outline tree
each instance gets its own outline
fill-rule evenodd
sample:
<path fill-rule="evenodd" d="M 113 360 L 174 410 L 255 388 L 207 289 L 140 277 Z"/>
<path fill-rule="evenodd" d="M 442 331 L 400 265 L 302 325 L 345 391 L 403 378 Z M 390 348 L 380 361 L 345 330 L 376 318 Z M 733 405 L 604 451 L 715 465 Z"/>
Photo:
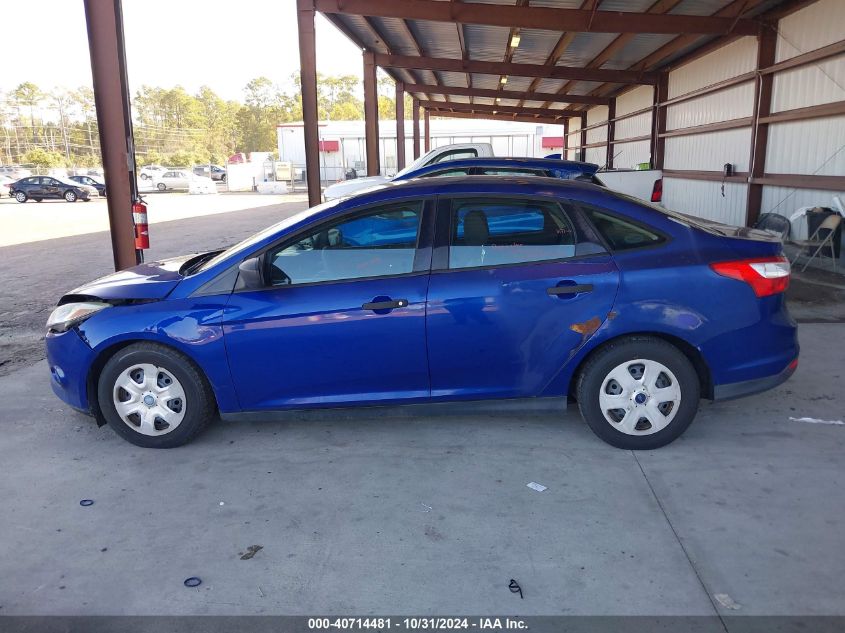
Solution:
<path fill-rule="evenodd" d="M 36 147 L 26 152 L 23 157 L 23 161 L 25 164 L 48 168 L 53 167 L 60 167 L 65 165 L 65 159 L 59 152 L 51 151 Z"/>
<path fill-rule="evenodd" d="M 11 95 L 16 104 L 28 106 L 30 115 L 32 145 L 35 146 L 38 142 L 36 133 L 35 118 L 35 107 L 43 100 L 44 95 L 38 86 L 31 82 L 24 82 L 18 86 L 12 91 Z"/>

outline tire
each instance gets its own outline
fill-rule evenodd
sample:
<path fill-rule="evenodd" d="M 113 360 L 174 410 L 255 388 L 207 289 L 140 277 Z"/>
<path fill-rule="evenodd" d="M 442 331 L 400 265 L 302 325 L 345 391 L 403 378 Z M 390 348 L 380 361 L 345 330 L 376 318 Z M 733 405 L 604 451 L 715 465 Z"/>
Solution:
<path fill-rule="evenodd" d="M 215 415 L 216 407 L 213 393 L 205 377 L 189 358 L 170 348 L 154 343 L 136 343 L 120 350 L 107 361 L 98 379 L 98 403 L 103 416 L 117 434 L 134 445 L 146 448 L 174 448 L 188 443 L 206 427 Z M 147 382 L 154 370 L 156 385 Z"/>
<path fill-rule="evenodd" d="M 627 450 L 651 450 L 667 445 L 680 436 L 692 422 L 697 412 L 700 396 L 700 384 L 697 372 L 687 357 L 673 345 L 657 337 L 637 336 L 609 343 L 590 357 L 579 374 L 576 386 L 576 395 L 582 416 L 595 434 L 610 445 Z M 618 403 L 620 408 L 612 407 Z"/>
<path fill-rule="evenodd" d="M 64 193 L 63 197 L 67 202 L 72 203 L 76 202 L 78 198 L 77 194 L 73 191 L 69 190 Z"/>
<path fill-rule="evenodd" d="M 226 183 L 226 176 L 224 173 L 220 178 L 220 182 Z"/>
<path fill-rule="evenodd" d="M 15 200 L 20 203 L 24 203 L 26 202 L 28 198 L 25 192 L 21 191 L 19 191 L 15 193 Z"/>
<path fill-rule="evenodd" d="M 41 198 L 34 198 L 32 199 L 38 203 L 42 202 L 44 200 Z"/>
<path fill-rule="evenodd" d="M 167 188 L 165 184 L 163 183 L 158 183 L 157 187 L 158 191 L 165 191 Z"/>

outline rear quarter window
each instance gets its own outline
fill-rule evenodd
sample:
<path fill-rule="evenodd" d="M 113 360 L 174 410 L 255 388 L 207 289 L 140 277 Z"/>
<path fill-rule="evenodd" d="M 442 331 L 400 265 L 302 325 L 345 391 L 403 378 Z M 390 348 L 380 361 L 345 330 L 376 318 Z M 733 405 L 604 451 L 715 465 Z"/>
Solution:
<path fill-rule="evenodd" d="M 592 223 L 613 251 L 622 251 L 658 245 L 665 241 L 664 237 L 640 224 L 616 216 L 591 207 L 584 207 L 584 211 Z"/>

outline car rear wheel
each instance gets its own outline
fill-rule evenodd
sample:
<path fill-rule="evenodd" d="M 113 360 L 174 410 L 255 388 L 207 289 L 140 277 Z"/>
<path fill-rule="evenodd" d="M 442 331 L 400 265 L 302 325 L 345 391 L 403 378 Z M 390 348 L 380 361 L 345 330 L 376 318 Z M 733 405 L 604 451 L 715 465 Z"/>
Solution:
<path fill-rule="evenodd" d="M 158 183 L 157 188 L 160 191 L 165 191 L 167 187 L 166 186 L 164 183 Z"/>
<path fill-rule="evenodd" d="M 696 370 L 684 354 L 674 346 L 664 340 L 652 337 L 633 337 L 608 344 L 593 355 L 584 366 L 578 378 L 576 393 L 581 414 L 596 435 L 614 447 L 632 450 L 646 450 L 658 448 L 672 442 L 686 430 L 696 415 L 700 396 L 700 384 Z"/>
<path fill-rule="evenodd" d="M 43 199 L 41 198 L 33 198 L 33 200 L 39 203 L 43 201 Z"/>
<path fill-rule="evenodd" d="M 120 350 L 104 366 L 98 381 L 98 399 L 101 412 L 114 431 L 132 444 L 147 448 L 173 448 L 187 443 L 206 427 L 215 414 L 215 403 L 211 389 L 202 373 L 187 357 L 167 347 L 150 343 L 137 343 Z"/>
<path fill-rule="evenodd" d="M 20 203 L 25 203 L 28 199 L 26 194 L 21 191 L 19 191 L 15 193 L 15 200 Z"/>
<path fill-rule="evenodd" d="M 72 203 L 77 201 L 77 195 L 74 191 L 70 190 L 69 190 L 64 193 L 64 199 L 68 202 Z"/>

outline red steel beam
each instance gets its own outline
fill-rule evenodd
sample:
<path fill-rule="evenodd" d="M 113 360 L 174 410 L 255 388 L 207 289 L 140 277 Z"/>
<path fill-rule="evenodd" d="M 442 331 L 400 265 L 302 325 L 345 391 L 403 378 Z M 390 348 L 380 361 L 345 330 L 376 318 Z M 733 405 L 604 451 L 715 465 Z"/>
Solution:
<path fill-rule="evenodd" d="M 547 101 L 551 103 L 572 103 L 598 105 L 608 105 L 611 99 L 607 97 L 581 96 L 575 95 L 563 95 L 552 93 L 544 93 L 475 88 L 468 88 L 448 86 L 436 86 L 416 84 L 405 84 L 405 90 L 410 93 L 448 94 L 454 96 L 481 97 L 534 101 Z"/>
<path fill-rule="evenodd" d="M 753 226 L 757 221 L 761 212 L 763 188 L 762 184 L 755 183 L 752 179 L 764 177 L 765 171 L 765 163 L 768 141 L 769 123 L 761 122 L 760 118 L 768 116 L 771 112 L 774 74 L 760 74 L 755 85 L 755 99 L 753 112 L 752 144 L 749 161 L 751 181 L 747 187 L 746 226 Z M 773 65 L 776 60 L 777 31 L 773 24 L 771 28 L 765 28 L 757 38 L 757 69 L 762 69 Z"/>
<path fill-rule="evenodd" d="M 406 160 L 405 153 L 405 130 L 404 107 L 404 97 L 405 93 L 403 84 L 396 81 L 395 109 L 397 144 L 397 170 L 404 169 Z"/>
<path fill-rule="evenodd" d="M 436 108 L 453 109 L 458 111 L 498 113 L 506 114 L 531 115 L 543 116 L 551 119 L 577 115 L 580 113 L 572 110 L 563 110 L 532 108 L 522 108 L 510 106 L 458 103 L 453 102 L 446 104 L 441 102 L 425 101 L 420 101 L 421 106 L 425 108 Z"/>
<path fill-rule="evenodd" d="M 597 69 L 515 63 L 493 62 L 477 60 L 463 60 L 446 58 L 376 54 L 376 65 L 386 68 L 408 68 L 454 72 L 468 72 L 484 74 L 519 76 L 635 84 L 654 84 L 658 75 L 652 72 Z"/>
<path fill-rule="evenodd" d="M 297 0 L 297 16 L 300 56 L 300 71 L 305 149 L 306 177 L 308 192 L 309 205 L 314 206 L 321 202 L 321 187 L 319 157 L 319 139 L 316 68 L 316 45 L 314 25 L 315 13 L 308 0 Z"/>
<path fill-rule="evenodd" d="M 134 153 L 132 149 L 132 131 L 128 105 L 128 91 L 125 72 L 121 0 L 84 0 L 97 119 L 104 170 L 109 187 L 107 202 L 113 258 L 115 270 L 120 270 L 137 265 L 141 260 L 140 254 L 135 248 L 135 228 L 132 215 L 133 189 L 129 165 L 134 165 Z"/>
<path fill-rule="evenodd" d="M 561 119 L 557 118 L 549 118 L 526 115 L 498 114 L 483 112 L 473 112 L 449 110 L 455 104 L 439 104 L 439 108 L 425 109 L 426 114 L 430 112 L 432 116 L 448 118 L 463 118 L 477 120 L 499 120 L 513 122 L 522 122 L 540 124 L 561 125 Z"/>
<path fill-rule="evenodd" d="M 416 160 L 420 155 L 420 108 L 418 99 L 413 99 L 412 108 L 413 132 L 413 159 Z"/>
<path fill-rule="evenodd" d="M 370 51 L 363 51 L 364 81 L 365 144 L 366 148 L 367 176 L 378 176 L 380 172 L 379 152 L 378 107 L 377 79 L 376 74 L 377 67 L 374 61 L 374 54 Z"/>

